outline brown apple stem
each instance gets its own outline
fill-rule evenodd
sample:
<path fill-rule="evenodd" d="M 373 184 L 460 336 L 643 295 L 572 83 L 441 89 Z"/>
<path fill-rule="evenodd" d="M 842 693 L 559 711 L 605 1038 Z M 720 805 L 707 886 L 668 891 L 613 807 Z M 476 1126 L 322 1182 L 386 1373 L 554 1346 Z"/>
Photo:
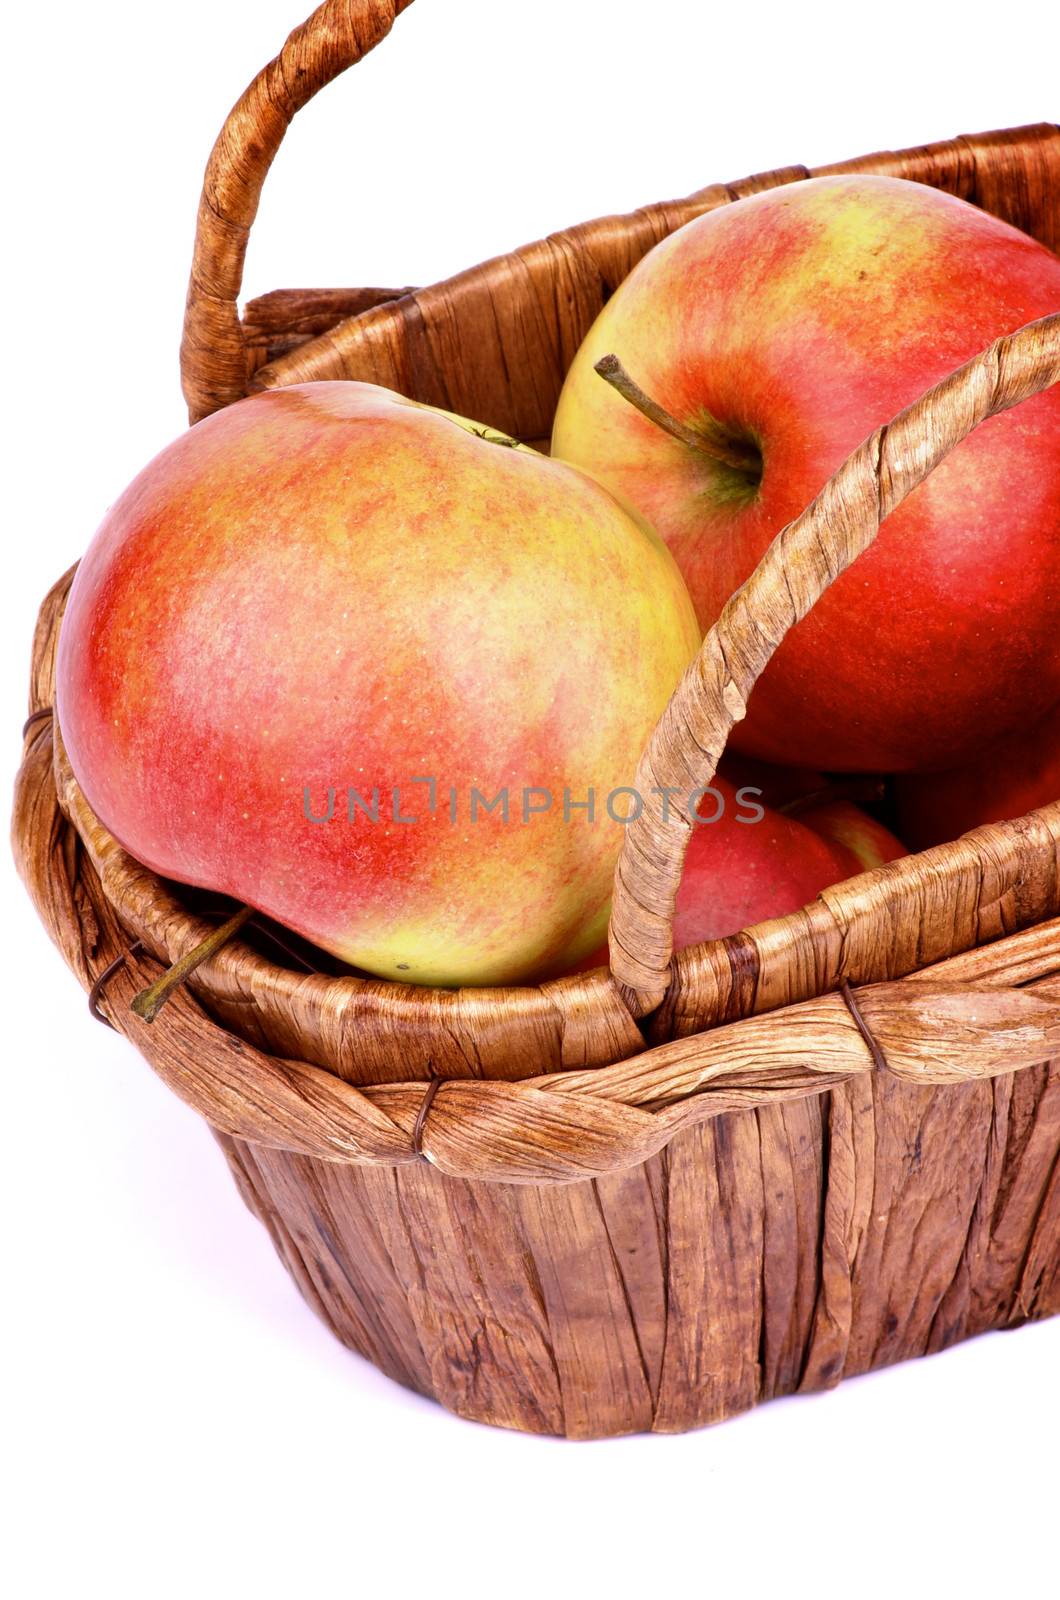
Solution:
<path fill-rule="evenodd" d="M 677 419 L 645 392 L 626 370 L 614 353 L 603 356 L 595 365 L 594 370 L 626 400 L 657 426 L 691 450 L 708 456 L 740 472 L 760 473 L 761 459 L 757 451 L 744 449 L 734 440 L 729 442 L 710 434 L 691 428 Z"/>
<path fill-rule="evenodd" d="M 159 979 L 136 995 L 130 1003 L 133 1011 L 146 1022 L 152 1023 L 172 993 L 203 963 L 223 947 L 244 925 L 254 913 L 250 906 L 242 906 L 239 910 L 169 968 Z"/>

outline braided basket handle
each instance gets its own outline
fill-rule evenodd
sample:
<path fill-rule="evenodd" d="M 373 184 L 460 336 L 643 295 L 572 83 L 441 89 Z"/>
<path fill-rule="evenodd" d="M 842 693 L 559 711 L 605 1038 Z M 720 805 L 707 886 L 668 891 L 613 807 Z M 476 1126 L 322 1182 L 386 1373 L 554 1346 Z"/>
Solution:
<path fill-rule="evenodd" d="M 395 19 L 412 0 L 326 0 L 289 37 L 278 55 L 257 75 L 231 111 L 209 157 L 199 207 L 181 347 L 181 382 L 192 423 L 246 394 L 246 346 L 238 309 L 246 247 L 266 175 L 292 118 L 321 88 L 363 57 L 387 35 Z"/>
<path fill-rule="evenodd" d="M 885 517 L 979 424 L 1060 380 L 1060 314 L 1052 314 L 1000 339 L 872 435 L 852 454 L 803 514 L 778 534 L 750 578 L 730 599 L 672 697 L 641 760 L 635 782 L 643 806 L 627 827 L 615 876 L 609 941 L 611 970 L 635 1016 L 644 1016 L 661 1002 L 669 985 L 674 907 L 691 828 L 685 805 L 672 796 L 691 798 L 712 779 L 732 726 L 743 717 L 751 691 L 788 631 L 804 617 L 828 587 L 873 542 Z"/>

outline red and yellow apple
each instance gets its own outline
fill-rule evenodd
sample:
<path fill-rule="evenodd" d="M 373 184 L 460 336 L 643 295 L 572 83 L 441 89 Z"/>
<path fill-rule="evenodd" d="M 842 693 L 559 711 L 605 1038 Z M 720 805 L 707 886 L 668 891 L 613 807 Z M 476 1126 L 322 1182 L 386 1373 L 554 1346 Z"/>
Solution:
<path fill-rule="evenodd" d="M 1000 335 L 1060 308 L 1060 258 L 1028 236 L 952 195 L 899 179 L 839 175 L 783 186 L 707 213 L 665 239 L 642 260 L 606 305 L 570 368 L 554 423 L 553 454 L 592 470 L 644 514 L 675 554 L 706 629 L 782 527 L 802 511 L 851 451 L 871 432 Z M 788 636 L 757 687 L 733 744 L 765 759 L 838 770 L 891 771 L 952 766 L 1017 724 L 1039 717 L 1060 697 L 1060 390 L 1059 386 L 984 424 L 952 452 L 886 523 L 875 543 Z M 610 353 L 679 429 L 673 437 L 602 380 L 593 366 Z"/>
<path fill-rule="evenodd" d="M 727 936 L 759 922 L 785 916 L 812 901 L 823 889 L 907 854 L 903 846 L 880 823 L 848 801 L 830 801 L 791 814 L 752 802 L 753 788 L 735 789 L 726 778 L 716 775 L 712 787 L 724 804 L 707 796 L 700 814 L 707 819 L 692 830 L 675 908 L 674 948 L 679 950 L 703 941 Z"/>
<path fill-rule="evenodd" d="M 1020 729 L 983 751 L 977 760 L 960 768 L 941 773 L 904 775 L 895 781 L 895 795 L 902 832 L 917 849 L 954 839 L 984 824 L 1016 818 L 1060 799 L 1060 703 L 1049 715 L 1028 729 Z"/>
<path fill-rule="evenodd" d="M 907 848 L 876 818 L 848 799 L 824 800 L 819 804 L 794 812 L 793 818 L 836 847 L 849 853 L 857 863 L 857 872 L 865 872 L 907 855 Z"/>
<path fill-rule="evenodd" d="M 603 935 L 622 829 L 603 814 L 608 794 L 633 781 L 638 756 L 700 638 L 687 590 L 665 545 L 590 477 L 491 433 L 367 384 L 335 383 L 291 387 L 245 400 L 199 424 L 155 458 L 109 512 L 78 570 L 61 630 L 57 714 L 74 773 L 94 811 L 131 854 L 156 872 L 246 901 L 361 969 L 408 981 L 448 985 L 515 981 L 551 970 L 593 948 Z M 597 818 L 576 809 L 595 790 Z"/>
<path fill-rule="evenodd" d="M 726 937 L 760 922 L 784 916 L 811 902 L 823 889 L 908 854 L 903 845 L 875 818 L 847 799 L 814 799 L 814 794 L 827 793 L 826 780 L 813 773 L 799 773 L 793 785 L 788 772 L 728 761 L 729 775 L 717 774 L 699 808 L 699 822 L 691 832 L 672 925 L 676 951 L 707 940 Z M 608 964 L 606 944 L 578 964 L 582 970 Z"/>

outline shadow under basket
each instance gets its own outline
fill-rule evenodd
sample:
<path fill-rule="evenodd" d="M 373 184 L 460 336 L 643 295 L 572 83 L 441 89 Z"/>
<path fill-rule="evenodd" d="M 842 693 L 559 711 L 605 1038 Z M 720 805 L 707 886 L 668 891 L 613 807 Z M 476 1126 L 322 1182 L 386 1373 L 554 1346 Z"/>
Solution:
<path fill-rule="evenodd" d="M 105 832 L 78 790 L 51 713 L 55 644 L 70 575 L 46 597 L 38 628 L 14 826 L 15 855 L 42 919 L 98 1010 L 213 1127 L 241 1190 L 305 1297 L 336 1335 L 398 1381 L 475 1420 L 572 1438 L 696 1428 L 780 1394 L 826 1388 L 849 1376 L 1060 1310 L 1060 804 L 830 889 L 800 913 L 670 957 L 668 923 L 649 894 L 617 890 L 612 968 L 524 989 L 429 991 L 313 969 L 312 952 L 249 931 L 202 966 L 149 1026 L 130 1010 L 130 998 L 214 927 L 203 902 L 145 871 Z M 206 172 L 181 358 L 193 421 L 253 390 L 312 379 L 369 379 L 536 442 L 546 438 L 566 367 L 607 296 L 654 243 L 699 213 L 810 175 L 797 166 L 577 227 L 427 289 L 280 292 L 237 309 L 245 245 L 265 173 L 294 111 L 386 34 L 401 4 L 350 0 L 321 6 L 249 88 L 227 120 Z M 869 542 L 889 506 L 973 425 L 1060 376 L 1060 345 L 1030 329 L 996 346 L 869 441 L 801 520 L 842 568 Z M 817 170 L 896 174 L 953 191 L 1056 248 L 1060 239 L 1060 132 L 1040 125 L 864 158 Z M 709 635 L 696 670 L 678 692 L 649 749 L 659 771 L 685 725 L 718 750 L 750 686 L 720 673 Z M 783 556 L 771 554 L 728 617 L 731 630 L 772 590 Z M 663 840 L 669 879 L 680 872 L 680 848 Z M 825 583 L 795 597 L 796 621 Z"/>

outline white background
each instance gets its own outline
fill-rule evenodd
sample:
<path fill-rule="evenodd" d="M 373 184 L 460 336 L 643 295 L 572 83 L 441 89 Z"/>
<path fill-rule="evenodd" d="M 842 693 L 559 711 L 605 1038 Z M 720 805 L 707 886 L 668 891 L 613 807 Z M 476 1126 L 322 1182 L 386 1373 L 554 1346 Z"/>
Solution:
<path fill-rule="evenodd" d="M 304 1306 L 238 1197 L 210 1137 L 120 1038 L 89 1021 L 81 991 L 51 947 L 4 860 L 5 1322 L 6 1555 L 16 1596 L 308 1595 L 317 1589 L 486 1594 L 657 1593 L 988 1594 L 1053 1588 L 1060 1322 L 978 1340 L 946 1355 L 852 1382 L 831 1396 L 785 1401 L 699 1435 L 580 1445 L 508 1435 L 460 1422 L 391 1384 L 333 1342 Z M 792 162 L 819 162 L 1057 115 L 1056 34 L 1044 39 L 1046 9 L 1020 0 L 989 6 L 934 0 L 740 7 L 697 0 L 419 0 L 376 53 L 301 114 L 271 173 L 248 260 L 247 293 L 291 285 L 424 283 L 568 223 Z M 33 618 L 44 590 L 82 551 L 108 502 L 184 422 L 175 357 L 203 161 L 231 101 L 301 17 L 299 0 L 182 0 L 179 5 L 63 0 L 20 8 L 6 34 L 4 145 L 8 157 L 2 385 L 7 576 L 2 595 L 4 763 L 15 770 Z"/>

